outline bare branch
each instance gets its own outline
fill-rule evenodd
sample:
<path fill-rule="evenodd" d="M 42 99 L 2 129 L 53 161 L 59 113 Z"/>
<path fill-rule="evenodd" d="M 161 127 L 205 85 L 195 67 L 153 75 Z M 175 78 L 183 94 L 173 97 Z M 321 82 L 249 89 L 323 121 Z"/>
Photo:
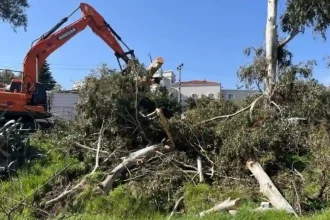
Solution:
<path fill-rule="evenodd" d="M 22 200 L 16 205 L 10 209 L 9 214 L 9 215 L 15 210 L 29 198 L 32 196 L 45 186 L 49 183 L 59 175 L 65 171 L 70 165 L 71 167 L 71 163 L 66 166 L 60 171 L 53 176 L 47 181 L 42 185 L 39 187 L 33 192 Z"/>
<path fill-rule="evenodd" d="M 298 33 L 300 33 L 298 29 L 294 29 L 296 30 L 293 30 L 287 38 L 279 44 L 278 48 L 282 48 L 286 46 Z"/>
<path fill-rule="evenodd" d="M 180 204 L 184 199 L 183 195 L 182 197 L 181 197 L 177 200 L 173 209 L 171 213 L 167 219 L 168 220 L 174 215 L 177 209 Z"/>
<path fill-rule="evenodd" d="M 202 164 L 201 157 L 198 157 L 197 160 L 197 164 L 199 176 L 199 181 L 200 183 L 204 182 L 204 177 L 203 173 Z"/>
<path fill-rule="evenodd" d="M 86 146 L 77 142 L 72 143 L 77 147 L 93 151 L 97 151 L 97 149 Z M 103 150 L 99 150 L 100 153 L 109 154 L 111 154 L 107 151 Z"/>
<path fill-rule="evenodd" d="M 98 184 L 98 186 L 104 193 L 108 193 L 116 179 L 119 177 L 122 172 L 131 166 L 138 160 L 142 157 L 146 158 L 152 156 L 156 153 L 156 151 L 168 150 L 172 148 L 167 144 L 169 143 L 165 143 L 165 139 L 164 138 L 163 142 L 158 144 L 152 145 L 137 151 L 131 154 L 126 158 L 125 158 L 123 162 L 116 166 L 107 176 L 102 182 Z"/>
<path fill-rule="evenodd" d="M 100 133 L 98 139 L 97 150 L 95 158 L 95 165 L 93 170 L 92 173 L 93 174 L 95 173 L 99 166 L 99 154 L 102 143 L 102 141 L 104 130 L 104 125 L 103 122 L 100 130 Z"/>
<path fill-rule="evenodd" d="M 210 119 L 205 120 L 196 124 L 197 125 L 205 123 L 219 119 L 223 118 L 227 118 L 232 117 L 241 113 L 249 109 L 250 109 L 250 118 L 252 113 L 253 108 L 259 99 L 263 97 L 265 95 L 262 95 L 257 98 L 248 106 L 232 114 L 225 115 L 214 117 Z"/>
<path fill-rule="evenodd" d="M 79 183 L 69 190 L 68 189 L 70 185 L 64 190 L 65 191 L 60 194 L 60 195 L 53 199 L 49 200 L 45 202 L 45 205 L 50 205 L 54 204 L 59 201 L 65 198 L 65 197 L 81 188 L 86 181 L 87 177 L 87 176 L 91 175 L 89 174 L 90 175 L 86 175 Z"/>
<path fill-rule="evenodd" d="M 95 165 L 94 168 L 92 172 L 84 176 L 82 180 L 76 185 L 69 190 L 68 190 L 70 187 L 70 185 L 58 196 L 53 199 L 49 200 L 45 202 L 45 205 L 51 205 L 63 199 L 70 194 L 79 190 L 80 190 L 85 183 L 88 177 L 92 175 L 96 172 L 99 167 L 99 154 L 102 142 L 104 131 L 109 125 L 105 127 L 104 126 L 103 122 L 99 133 L 97 148 L 96 151 L 95 161 Z"/>

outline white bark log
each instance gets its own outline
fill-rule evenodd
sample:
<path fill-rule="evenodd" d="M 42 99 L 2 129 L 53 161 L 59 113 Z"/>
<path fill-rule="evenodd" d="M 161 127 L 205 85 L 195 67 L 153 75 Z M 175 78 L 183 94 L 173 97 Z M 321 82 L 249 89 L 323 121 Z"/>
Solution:
<path fill-rule="evenodd" d="M 235 215 L 236 215 L 238 211 L 236 210 L 229 210 L 228 212 L 229 214 L 234 216 Z"/>
<path fill-rule="evenodd" d="M 231 198 L 228 198 L 228 199 L 217 205 L 210 209 L 199 213 L 199 216 L 202 217 L 206 215 L 207 214 L 218 211 L 223 211 L 236 210 L 238 208 L 240 199 L 238 198 L 234 200 L 231 200 Z"/>
<path fill-rule="evenodd" d="M 296 217 L 297 215 L 293 208 L 281 194 L 275 186 L 272 181 L 269 177 L 265 172 L 259 163 L 253 161 L 249 161 L 248 160 L 247 165 L 248 168 L 257 180 L 259 182 L 260 188 L 260 192 L 264 194 L 269 200 L 272 205 L 275 209 L 284 210 L 288 212 L 289 213 L 293 213 Z"/>
<path fill-rule="evenodd" d="M 125 157 L 124 161 L 114 168 L 107 176 L 105 180 L 98 184 L 99 188 L 105 193 L 108 193 L 111 189 L 113 184 L 123 171 L 127 169 L 135 163 L 136 163 L 136 161 L 142 157 L 149 157 L 155 154 L 157 150 L 158 151 L 161 151 L 166 149 L 170 149 L 171 148 L 167 146 L 162 143 L 159 144 L 153 145 L 152 145 L 148 147 L 144 148 L 133 153 L 126 158 Z"/>
<path fill-rule="evenodd" d="M 147 70 L 149 73 L 149 77 L 151 77 L 160 69 L 164 62 L 164 59 L 161 57 L 157 57 L 149 66 L 147 69 Z"/>
<path fill-rule="evenodd" d="M 266 58 L 268 67 L 267 68 L 266 90 L 267 93 L 270 94 L 272 93 L 275 83 L 276 79 L 276 74 L 277 54 L 277 50 L 278 46 L 276 21 L 277 17 L 277 10 L 278 0 L 268 0 L 267 13 L 266 35 L 265 37 L 266 39 Z"/>
<path fill-rule="evenodd" d="M 254 210 L 257 211 L 264 212 L 265 211 L 274 210 L 274 208 L 272 207 L 270 207 L 270 203 L 268 202 L 262 202 L 260 206 Z"/>
<path fill-rule="evenodd" d="M 199 175 L 199 181 L 200 183 L 204 182 L 204 177 L 203 173 L 202 164 L 201 157 L 198 157 L 197 160 L 197 167 Z"/>

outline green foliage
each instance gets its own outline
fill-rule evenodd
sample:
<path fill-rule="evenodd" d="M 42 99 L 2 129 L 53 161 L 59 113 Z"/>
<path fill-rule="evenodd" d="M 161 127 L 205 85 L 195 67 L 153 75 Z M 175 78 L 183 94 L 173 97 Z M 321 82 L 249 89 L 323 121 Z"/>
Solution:
<path fill-rule="evenodd" d="M 281 27 L 283 32 L 290 33 L 296 31 L 304 32 L 306 28 L 311 28 L 315 34 L 320 34 L 326 40 L 326 32 L 330 23 L 329 21 L 330 17 L 330 12 L 329 14 L 330 9 L 329 0 L 287 0 L 286 3 L 287 8 L 284 14 L 280 16 L 281 22 Z"/>
<path fill-rule="evenodd" d="M 1 18 L 3 22 L 9 23 L 15 32 L 18 27 L 24 27 L 25 32 L 26 31 L 27 25 L 27 16 L 24 10 L 30 7 L 27 0 L 2 0 L 0 3 L 0 18 Z"/>
<path fill-rule="evenodd" d="M 123 218 L 128 219 L 132 218 L 139 219 L 147 219 L 154 218 L 161 215 L 153 204 L 150 198 L 135 195 L 134 192 L 129 191 L 122 186 L 118 186 L 110 195 L 94 195 L 91 189 L 87 189 L 77 197 L 74 207 L 71 209 L 77 211 L 77 213 L 85 212 L 88 213 L 100 213 L 110 216 L 114 218 Z"/>
<path fill-rule="evenodd" d="M 79 114 L 80 125 L 86 135 L 98 132 L 103 122 L 107 121 L 111 121 L 111 129 L 104 134 L 109 138 L 114 136 L 121 137 L 126 143 L 127 148 L 139 149 L 140 145 L 145 146 L 147 139 L 151 139 L 155 143 L 161 140 L 152 138 L 162 136 L 163 131 L 158 131 L 153 128 L 161 126 L 159 124 L 142 117 L 140 113 L 145 114 L 153 112 L 156 108 L 161 107 L 169 109 L 175 113 L 180 109 L 175 99 L 169 98 L 167 91 L 162 88 L 158 93 L 151 93 L 149 89 L 138 86 L 139 91 L 137 97 L 135 92 L 136 88 L 136 82 L 133 75 L 124 76 L 115 71 L 103 66 L 86 78 L 85 85 L 79 89 L 80 101 L 77 105 L 77 110 Z M 132 140 L 137 143 L 127 143 Z"/>
<path fill-rule="evenodd" d="M 55 85 L 56 87 L 57 82 L 53 79 L 52 72 L 51 72 L 49 63 L 46 61 L 45 61 L 40 72 L 39 77 L 39 82 L 41 82 L 45 87 L 47 91 L 54 89 Z"/>

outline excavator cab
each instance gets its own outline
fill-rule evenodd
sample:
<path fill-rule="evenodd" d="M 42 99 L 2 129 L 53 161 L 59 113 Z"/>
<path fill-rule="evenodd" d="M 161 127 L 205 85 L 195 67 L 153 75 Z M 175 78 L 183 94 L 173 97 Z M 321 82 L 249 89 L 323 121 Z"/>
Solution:
<path fill-rule="evenodd" d="M 11 92 L 20 91 L 21 89 L 22 82 L 19 80 L 12 79 L 10 84 L 6 86 L 4 91 L 7 92 Z"/>

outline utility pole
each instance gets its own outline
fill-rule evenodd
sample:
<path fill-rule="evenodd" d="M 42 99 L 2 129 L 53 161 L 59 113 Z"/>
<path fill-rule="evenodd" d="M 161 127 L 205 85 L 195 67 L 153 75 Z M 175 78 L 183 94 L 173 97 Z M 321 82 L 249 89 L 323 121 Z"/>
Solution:
<path fill-rule="evenodd" d="M 178 88 L 179 90 L 178 99 L 180 106 L 180 113 L 182 113 L 182 109 L 181 96 L 181 71 L 183 67 L 183 63 L 181 63 L 177 68 L 177 69 L 179 72 L 179 88 Z"/>

